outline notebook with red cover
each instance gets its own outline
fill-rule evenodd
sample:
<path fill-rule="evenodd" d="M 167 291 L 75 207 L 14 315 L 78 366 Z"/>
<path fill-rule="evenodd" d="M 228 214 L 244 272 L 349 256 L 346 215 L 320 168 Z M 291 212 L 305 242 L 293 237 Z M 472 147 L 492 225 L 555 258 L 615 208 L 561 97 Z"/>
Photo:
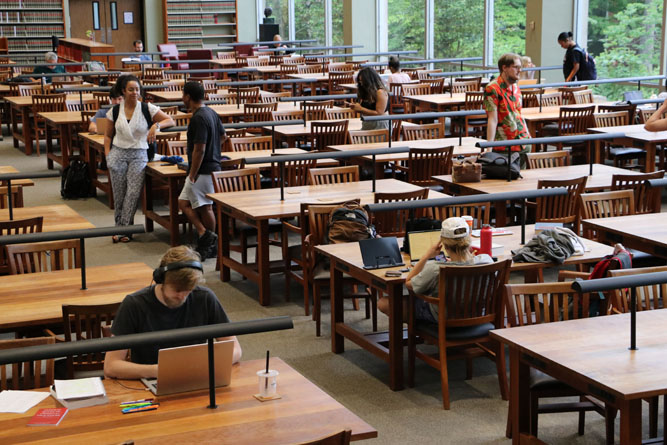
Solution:
<path fill-rule="evenodd" d="M 57 426 L 61 422 L 68 410 L 67 408 L 45 408 L 38 410 L 36 414 L 32 417 L 27 425 L 30 426 Z"/>

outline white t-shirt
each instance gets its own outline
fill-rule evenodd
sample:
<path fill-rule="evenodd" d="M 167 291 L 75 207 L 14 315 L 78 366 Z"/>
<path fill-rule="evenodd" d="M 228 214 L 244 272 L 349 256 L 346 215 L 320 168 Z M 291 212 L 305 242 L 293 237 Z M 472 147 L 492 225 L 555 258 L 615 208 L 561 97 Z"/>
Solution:
<path fill-rule="evenodd" d="M 120 104 L 118 118 L 115 124 L 115 135 L 113 141 L 113 146 L 125 149 L 148 149 L 147 136 L 150 126 L 146 121 L 141 109 L 141 103 L 138 100 L 130 122 L 128 122 L 125 114 L 123 102 Z M 161 109 L 151 103 L 148 103 L 148 108 L 151 118 Z M 107 118 L 113 122 L 113 107 L 111 107 L 107 113 Z"/>
<path fill-rule="evenodd" d="M 395 83 L 407 83 L 412 81 L 411 77 L 406 73 L 402 72 L 397 72 L 399 73 L 394 73 L 390 74 L 388 80 L 388 84 Z"/>

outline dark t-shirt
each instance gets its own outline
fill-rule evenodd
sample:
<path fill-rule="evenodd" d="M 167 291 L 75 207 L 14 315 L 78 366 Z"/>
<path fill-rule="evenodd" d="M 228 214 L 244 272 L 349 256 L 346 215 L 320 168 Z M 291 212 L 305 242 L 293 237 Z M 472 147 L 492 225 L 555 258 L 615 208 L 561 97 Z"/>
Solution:
<path fill-rule="evenodd" d="M 60 65 L 56 66 L 52 69 L 47 66 L 38 66 L 34 68 L 33 73 L 34 74 L 44 74 L 61 73 L 65 73 L 65 71 L 64 66 Z M 45 83 L 50 83 L 52 82 L 52 78 L 50 77 L 45 77 L 44 80 Z"/>
<path fill-rule="evenodd" d="M 580 66 L 580 71 L 582 67 L 583 56 L 582 52 L 578 45 L 574 45 L 566 50 L 565 56 L 563 62 L 563 71 L 564 77 L 566 80 L 573 68 L 575 63 L 578 63 Z M 576 75 L 572 80 L 578 80 L 578 75 Z M 575 47 L 580 49 L 575 52 Z"/>
<path fill-rule="evenodd" d="M 112 332 L 114 336 L 158 331 L 162 330 L 201 326 L 230 322 L 218 299 L 210 289 L 198 286 L 191 292 L 182 306 L 174 309 L 168 308 L 158 300 L 154 292 L 155 286 L 150 286 L 125 297 L 112 324 Z M 166 342 L 149 346 L 136 347 L 131 349 L 131 359 L 133 363 L 148 364 L 157 364 L 159 349 L 202 343 L 204 341 L 192 341 L 190 342 Z"/>
<path fill-rule="evenodd" d="M 194 144 L 206 144 L 204 156 L 198 174 L 210 174 L 211 172 L 220 171 L 221 139 L 225 132 L 219 117 L 211 108 L 203 106 L 196 110 L 192 117 L 188 126 L 187 135 L 187 149 L 188 163 L 191 164 Z"/>

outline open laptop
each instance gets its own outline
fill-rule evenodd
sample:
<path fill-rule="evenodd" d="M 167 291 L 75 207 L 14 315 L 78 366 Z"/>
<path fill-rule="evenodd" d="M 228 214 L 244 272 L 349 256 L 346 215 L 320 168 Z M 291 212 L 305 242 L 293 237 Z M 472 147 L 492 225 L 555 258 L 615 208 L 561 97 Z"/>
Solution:
<path fill-rule="evenodd" d="M 422 231 L 410 232 L 407 234 L 409 242 L 409 252 L 411 261 L 419 261 L 431 247 L 440 241 L 441 231 L 437 230 Z"/>
<path fill-rule="evenodd" d="M 400 266 L 403 266 L 404 264 L 399 248 L 398 242 L 396 237 L 387 237 L 385 238 L 375 238 L 358 241 L 360 248 L 364 265 L 364 269 L 375 269 Z"/>
<path fill-rule="evenodd" d="M 158 350 L 158 379 L 142 379 L 143 383 L 157 396 L 184 392 L 208 388 L 208 361 L 207 344 L 200 344 Z M 215 387 L 230 385 L 233 359 L 234 340 L 228 340 L 214 343 L 215 366 Z"/>
<path fill-rule="evenodd" d="M 110 123 L 110 120 L 107 118 L 97 118 L 95 122 L 97 127 L 97 131 L 96 134 L 100 135 L 104 135 L 106 131 L 107 127 Z"/>

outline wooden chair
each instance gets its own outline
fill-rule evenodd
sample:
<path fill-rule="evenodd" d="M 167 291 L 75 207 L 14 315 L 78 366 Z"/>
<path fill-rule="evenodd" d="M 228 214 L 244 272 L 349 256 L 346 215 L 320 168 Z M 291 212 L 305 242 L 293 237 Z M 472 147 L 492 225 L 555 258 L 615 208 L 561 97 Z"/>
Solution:
<path fill-rule="evenodd" d="M 327 64 L 327 69 L 329 73 L 352 72 L 354 71 L 354 67 L 351 63 L 343 62 L 335 62 Z"/>
<path fill-rule="evenodd" d="M 531 108 L 539 106 L 539 102 L 538 98 L 541 93 L 543 93 L 543 90 L 539 88 L 529 88 L 531 89 L 526 88 L 521 90 L 522 108 Z"/>
<path fill-rule="evenodd" d="M 259 137 L 250 137 L 234 138 L 230 138 L 230 142 L 232 151 L 248 151 L 267 150 L 271 150 L 272 146 L 272 136 L 261 136 Z"/>
<path fill-rule="evenodd" d="M 286 187 L 290 187 L 307 185 L 309 176 L 308 172 L 311 168 L 315 168 L 316 160 L 313 159 L 309 160 L 298 160 L 283 162 L 283 182 Z M 279 187 L 281 179 L 281 163 L 276 162 L 271 164 L 272 186 Z M 282 155 L 273 155 L 277 157 Z"/>
<path fill-rule="evenodd" d="M 563 105 L 571 105 L 576 103 L 574 97 L 573 93 L 575 92 L 587 90 L 589 86 L 583 85 L 585 86 L 565 87 L 560 87 L 556 90 L 561 93 L 563 97 L 562 102 Z"/>
<path fill-rule="evenodd" d="M 661 188 L 647 187 L 644 182 L 650 179 L 660 179 L 664 177 L 665 171 L 661 170 L 655 172 L 632 175 L 620 175 L 618 174 L 612 175 L 611 190 L 633 190 L 634 194 L 635 210 L 637 214 L 658 213 L 661 211 L 661 200 L 660 196 Z"/>
<path fill-rule="evenodd" d="M 308 221 L 309 233 L 305 239 L 305 243 L 308 254 L 307 278 L 313 290 L 313 317 L 316 323 L 316 336 L 320 337 L 321 331 L 321 302 L 322 288 L 329 288 L 330 280 L 330 268 L 323 265 L 315 251 L 315 247 L 324 243 L 325 236 L 330 215 L 330 212 L 340 205 L 312 205 L 308 207 Z M 365 298 L 367 307 L 372 304 L 373 326 L 376 326 L 376 302 L 374 294 L 371 295 L 366 293 L 362 294 L 352 293 L 341 296 L 344 298 Z M 350 277 L 344 277 L 345 284 L 354 285 L 358 282 Z"/>
<path fill-rule="evenodd" d="M 560 108 L 558 124 L 558 136 L 568 136 L 588 134 L 588 130 L 593 124 L 593 114 L 595 110 L 595 105 L 591 105 L 584 107 L 569 107 L 563 106 Z M 577 141 L 566 144 L 572 146 L 573 154 L 573 163 L 575 158 L 575 149 L 584 150 L 584 153 L 576 157 L 588 161 L 589 154 L 587 149 L 588 144 L 584 142 L 575 142 Z M 557 150 L 563 150 L 563 143 L 557 143 Z"/>
<path fill-rule="evenodd" d="M 311 441 L 298 444 L 299 445 L 346 445 L 350 444 L 351 436 L 351 430 L 345 430 Z"/>
<path fill-rule="evenodd" d="M 542 107 L 557 106 L 562 106 L 562 93 L 557 92 L 552 93 L 542 94 L 538 96 L 538 100 Z"/>
<path fill-rule="evenodd" d="M 637 105 L 633 104 L 601 104 L 597 106 L 598 113 L 608 113 L 622 111 L 626 112 L 628 115 L 628 124 L 635 124 L 637 121 Z"/>
<path fill-rule="evenodd" d="M 466 358 L 468 379 L 472 377 L 472 358 L 476 356 L 487 356 L 495 360 L 499 381 L 502 400 L 508 400 L 508 386 L 507 382 L 504 347 L 498 342 L 491 340 L 489 333 L 491 329 L 504 327 L 504 312 L 502 306 L 503 291 L 509 277 L 510 259 L 486 265 L 468 266 L 444 266 L 440 268 L 438 297 L 418 295 L 411 291 L 408 303 L 408 385 L 414 387 L 415 359 L 420 358 L 430 366 L 440 371 L 443 403 L 443 409 L 450 409 L 447 361 L 451 359 Z M 428 303 L 438 305 L 439 320 L 437 324 L 416 320 L 415 303 L 418 298 Z M 421 351 L 416 347 L 418 337 L 438 347 L 438 353 L 431 355 Z M 449 348 L 461 351 L 460 355 L 447 353 Z"/>
<path fill-rule="evenodd" d="M 421 70 L 417 71 L 417 77 L 419 81 L 421 81 L 426 80 L 431 78 L 430 75 L 432 73 L 441 73 L 444 71 L 441 69 L 432 69 L 430 70 Z"/>
<path fill-rule="evenodd" d="M 83 80 L 59 80 L 53 79 L 52 81 L 52 85 L 54 89 L 65 88 L 63 89 L 74 87 L 82 86 L 83 84 Z"/>
<path fill-rule="evenodd" d="M 394 120 L 392 121 L 391 122 L 391 137 L 393 141 L 399 141 L 401 136 L 402 128 L 402 121 L 400 120 Z"/>
<path fill-rule="evenodd" d="M 38 94 L 45 94 L 46 92 L 42 86 L 38 82 L 37 84 L 23 85 L 18 85 L 18 91 L 20 96 L 32 96 Z"/>
<path fill-rule="evenodd" d="M 311 123 L 310 141 L 312 150 L 321 151 L 326 150 L 328 146 L 335 145 L 342 145 L 347 143 L 348 135 L 348 120 L 341 120 L 339 121 L 315 122 Z"/>
<path fill-rule="evenodd" d="M 528 166 L 529 169 L 546 168 L 561 167 L 570 165 L 570 153 L 567 151 L 550 151 L 552 152 L 530 153 L 526 154 Z"/>
<path fill-rule="evenodd" d="M 37 217 L 25 219 L 4 221 L 0 221 L 0 236 L 42 232 L 43 222 L 43 217 Z M 6 275 L 10 273 L 10 268 L 6 251 L 6 246 L 2 245 L 0 248 L 0 275 Z"/>
<path fill-rule="evenodd" d="M 24 207 L 23 192 L 23 186 L 16 186 L 12 185 L 11 190 L 8 190 L 7 186 L 0 186 L 0 209 L 8 208 L 9 194 L 11 192 L 12 202 L 12 207 L 16 208 L 20 207 Z"/>
<path fill-rule="evenodd" d="M 168 141 L 176 141 L 180 140 L 180 133 L 175 132 L 173 133 L 160 133 L 156 134 L 156 139 L 157 147 L 156 154 L 167 155 L 168 149 Z"/>
<path fill-rule="evenodd" d="M 40 154 L 40 136 L 46 137 L 46 120 L 38 114 L 44 112 L 59 112 L 66 111 L 66 93 L 60 93 L 58 94 L 32 94 L 32 101 L 33 128 L 37 153 Z M 55 133 L 53 137 L 58 137 Z"/>
<path fill-rule="evenodd" d="M 269 66 L 270 62 L 270 61 L 269 57 L 256 57 L 251 58 L 247 58 L 247 62 L 249 68 L 250 67 Z"/>
<path fill-rule="evenodd" d="M 256 103 L 260 102 L 260 87 L 252 87 L 250 88 L 229 88 L 229 94 L 231 94 L 237 98 L 238 103 L 242 104 L 251 103 Z"/>
<path fill-rule="evenodd" d="M 272 103 L 244 103 L 244 114 L 243 118 L 244 122 L 264 122 L 272 120 L 272 112 L 277 111 L 278 102 Z M 261 132 L 261 129 L 247 129 L 245 130 L 252 133 Z"/>
<path fill-rule="evenodd" d="M 145 67 L 144 70 L 143 76 L 143 80 L 153 79 L 157 79 L 160 80 L 165 79 L 165 68 L 149 67 Z"/>
<path fill-rule="evenodd" d="M 407 165 L 404 167 L 397 165 L 395 167 L 397 171 L 402 171 L 407 174 L 407 181 L 412 184 L 418 185 L 424 187 L 434 186 L 438 183 L 432 179 L 433 176 L 450 174 L 452 166 L 453 146 L 433 148 L 411 148 L 408 155 Z"/>
<path fill-rule="evenodd" d="M 176 126 L 182 126 L 187 127 L 192 117 L 192 113 L 185 113 L 183 114 L 179 114 L 172 117 L 174 121 Z"/>
<path fill-rule="evenodd" d="M 167 145 L 166 156 L 180 156 L 185 158 L 187 155 L 187 140 L 175 140 L 173 141 L 167 141 Z"/>
<path fill-rule="evenodd" d="M 454 78 L 454 82 L 460 82 L 458 83 L 467 82 L 474 82 L 476 83 L 473 90 L 467 90 L 470 91 L 478 91 L 481 89 L 481 85 L 483 78 L 480 76 L 473 77 L 467 76 L 468 77 L 464 77 Z M 471 86 L 472 88 L 472 83 Z"/>
<path fill-rule="evenodd" d="M 307 101 L 301 102 L 301 108 L 304 112 L 306 117 L 308 121 L 317 120 L 326 120 L 326 109 L 332 108 L 334 104 L 334 100 L 327 100 L 325 101 Z"/>
<path fill-rule="evenodd" d="M 98 100 L 100 106 L 105 105 L 110 105 L 110 100 L 109 93 L 105 91 L 106 92 L 93 92 L 92 94 L 93 98 Z"/>
<path fill-rule="evenodd" d="M 237 104 L 237 95 L 230 93 L 205 93 L 206 97 L 206 100 L 211 101 L 215 101 L 219 102 L 223 104 Z"/>
<path fill-rule="evenodd" d="M 224 60 L 235 59 L 236 55 L 236 51 L 218 51 L 216 54 L 216 58 Z"/>
<path fill-rule="evenodd" d="M 653 285 L 641 286 L 636 287 L 636 296 L 637 300 L 636 310 L 639 311 L 662 309 L 666 307 L 667 283 Z M 613 297 L 612 306 L 616 312 L 623 313 L 630 313 L 630 308 L 631 288 L 615 289 Z M 649 267 L 611 270 L 608 274 L 612 277 L 640 275 L 641 274 L 667 271 L 667 266 L 657 266 L 655 267 Z"/>
<path fill-rule="evenodd" d="M 593 95 L 592 91 L 588 89 L 585 90 L 572 92 L 572 97 L 575 104 L 590 104 L 594 102 Z"/>
<path fill-rule="evenodd" d="M 418 75 L 419 71 L 427 70 L 426 66 L 422 66 L 420 67 L 416 67 L 402 68 L 402 72 L 406 73 L 407 74 L 414 80 L 418 80 Z"/>
<path fill-rule="evenodd" d="M 280 111 L 276 111 L 272 112 L 272 120 L 276 121 L 295 120 L 303 120 L 304 116 L 304 112 L 297 110 L 284 110 Z"/>
<path fill-rule="evenodd" d="M 235 170 L 244 169 L 245 167 L 245 158 L 241 158 L 239 159 L 231 159 L 221 160 L 220 162 L 221 170 L 225 171 L 228 170 Z"/>
<path fill-rule="evenodd" d="M 327 120 L 334 120 L 353 119 L 358 117 L 358 113 L 350 108 L 326 108 L 325 111 L 325 115 Z"/>
<path fill-rule="evenodd" d="M 379 143 L 388 142 L 389 138 L 389 134 L 388 130 L 379 129 L 377 130 L 355 130 L 357 131 L 350 130 L 349 133 L 350 139 L 352 144 L 358 144 Z"/>
<path fill-rule="evenodd" d="M 9 261 L 11 275 L 52 271 L 79 268 L 81 267 L 81 258 L 80 241 L 78 240 L 66 240 L 50 242 L 31 243 L 8 245 L 6 247 L 7 256 Z"/>
<path fill-rule="evenodd" d="M 443 125 L 440 123 L 435 123 L 429 124 L 403 126 L 402 128 L 403 140 L 407 141 L 411 141 L 431 139 L 438 139 L 444 137 Z"/>
<path fill-rule="evenodd" d="M 467 137 L 470 133 L 470 127 L 473 131 L 472 135 L 476 137 L 485 137 L 486 134 L 487 120 L 486 116 L 482 117 L 476 116 L 464 116 L 463 135 Z M 484 92 L 479 91 L 465 92 L 465 99 L 464 110 L 484 110 Z"/>
<path fill-rule="evenodd" d="M 572 288 L 571 282 L 560 282 L 556 283 L 514 284 L 506 284 L 506 297 L 505 302 L 508 322 L 511 327 L 523 326 L 585 318 L 589 317 L 589 295 L 576 293 Z M 530 373 L 530 431 L 532 435 L 537 436 L 538 428 L 538 413 L 579 412 L 579 434 L 584 435 L 585 411 L 595 411 L 607 418 L 607 439 L 613 443 L 613 417 L 606 416 L 607 412 L 602 404 L 588 397 L 556 379 L 548 375 L 531 368 Z M 545 398 L 566 397 L 579 396 L 579 402 L 573 402 L 540 404 L 538 399 Z M 508 417 L 508 432 L 510 423 Z"/>
<path fill-rule="evenodd" d="M 646 150 L 639 148 L 619 146 L 615 146 L 604 141 L 600 141 L 605 149 L 607 158 L 613 160 L 615 167 L 627 166 L 627 161 L 635 159 L 645 159 L 646 155 Z M 599 113 L 594 113 L 593 115 L 596 128 L 602 128 L 607 127 L 628 125 L 629 121 L 629 115 L 628 111 L 623 110 L 621 111 Z M 581 91 L 574 94 L 582 93 Z"/>
<path fill-rule="evenodd" d="M 82 101 L 76 100 L 66 100 L 66 111 L 96 111 L 101 107 L 97 99 L 87 99 Z M 54 96 L 53 95 L 48 96 Z"/>
<path fill-rule="evenodd" d="M 430 78 L 419 81 L 422 83 L 428 84 L 430 87 L 431 94 L 442 94 L 444 90 L 444 83 L 445 79 L 443 78 Z"/>
<path fill-rule="evenodd" d="M 404 105 L 405 113 L 411 113 L 416 112 L 407 96 L 426 95 L 431 94 L 431 85 L 424 83 L 418 83 L 414 84 L 401 84 L 402 88 L 402 96 L 404 100 Z"/>
<path fill-rule="evenodd" d="M 281 97 L 291 97 L 292 93 L 288 91 L 280 92 L 272 92 L 260 90 L 260 94 L 261 102 L 265 104 L 270 103 L 278 103 Z"/>
<path fill-rule="evenodd" d="M 309 183 L 312 185 L 322 185 L 344 183 L 353 182 L 357 182 L 360 180 L 359 173 L 359 167 L 356 165 L 349 165 L 351 166 L 346 166 L 326 168 L 314 168 L 309 170 Z"/>
<path fill-rule="evenodd" d="M 406 226 L 407 221 L 411 216 L 411 212 L 407 210 L 397 210 L 399 211 L 372 212 L 372 219 L 378 234 L 383 237 L 390 236 L 395 236 L 400 237 L 405 236 Z M 374 198 L 374 203 L 380 203 L 402 201 L 422 200 L 428 198 L 428 188 L 407 192 L 384 193 L 376 192 Z"/>
<path fill-rule="evenodd" d="M 580 215 L 580 220 L 587 219 L 592 219 L 631 215 L 635 215 L 635 209 L 634 194 L 632 190 L 618 190 L 612 191 L 593 193 L 584 193 L 579 196 L 580 201 L 579 205 Z M 583 236 L 588 239 L 594 240 L 598 240 L 598 236 L 592 230 L 584 230 Z"/>
<path fill-rule="evenodd" d="M 351 84 L 355 83 L 354 78 L 354 71 L 331 71 L 331 69 L 329 73 L 328 88 L 328 94 L 340 94 L 345 93 L 346 89 L 340 85 L 344 84 Z"/>
<path fill-rule="evenodd" d="M 322 66 L 319 64 L 305 64 L 303 65 L 297 65 L 297 74 L 311 74 L 322 73 Z"/>
<path fill-rule="evenodd" d="M 120 303 L 112 303 L 100 305 L 62 305 L 64 336 L 64 341 L 68 342 L 107 337 L 110 336 L 110 330 L 111 324 L 117 313 Z M 105 353 L 99 352 L 71 356 L 67 357 L 67 379 L 75 378 L 75 372 L 82 372 L 103 370 Z"/>
<path fill-rule="evenodd" d="M 471 92 L 475 91 L 479 91 L 480 88 L 478 80 L 469 80 L 467 81 L 454 81 L 451 87 L 454 94 L 461 93 Z"/>
<path fill-rule="evenodd" d="M 389 109 L 390 114 L 399 114 L 404 113 L 405 109 L 405 105 L 403 97 L 403 83 L 389 83 L 389 91 L 390 95 L 389 99 L 390 111 Z"/>
<path fill-rule="evenodd" d="M 39 359 L 37 360 L 0 365 L 0 391 L 9 390 L 28 390 L 49 387 L 54 383 L 54 359 L 49 359 L 43 360 Z M 39 337 L 37 338 L 29 338 L 6 340 L 0 340 L 0 350 L 6 350 L 33 346 L 55 344 L 55 339 L 51 337 Z M 44 366 L 45 372 L 41 373 Z M 11 371 L 11 378 L 8 376 Z"/>
<path fill-rule="evenodd" d="M 547 197 L 541 197 L 536 199 L 536 222 L 558 222 L 574 224 L 575 229 L 579 227 L 578 213 L 579 197 L 584 191 L 587 179 L 587 175 L 579 178 L 564 180 L 538 180 L 537 189 L 543 189 L 559 187 L 565 187 L 568 191 L 567 195 L 562 195 Z"/>
<path fill-rule="evenodd" d="M 435 208 L 434 217 L 435 219 L 443 221 L 448 218 L 453 217 L 460 217 L 466 215 L 473 217 L 473 229 L 476 230 L 480 229 L 485 225 L 490 224 L 491 218 L 491 211 L 492 207 L 490 202 L 479 202 L 481 203 L 467 204 L 453 205 Z"/>

